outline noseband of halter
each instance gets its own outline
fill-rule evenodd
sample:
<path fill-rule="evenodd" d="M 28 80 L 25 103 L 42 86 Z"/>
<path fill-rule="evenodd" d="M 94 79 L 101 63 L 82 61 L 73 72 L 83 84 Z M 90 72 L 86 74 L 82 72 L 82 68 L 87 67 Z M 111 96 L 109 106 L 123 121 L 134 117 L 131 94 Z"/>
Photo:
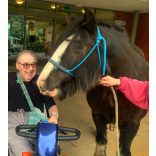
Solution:
<path fill-rule="evenodd" d="M 100 31 L 98 26 L 97 29 L 97 33 L 98 31 L 97 36 L 97 40 L 95 45 L 85 58 L 80 62 L 77 66 L 70 70 L 65 69 L 65 68 L 58 64 L 53 60 L 51 58 L 47 60 L 50 62 L 58 68 L 64 72 L 69 74 L 75 77 L 74 75 L 70 73 L 72 71 L 79 67 L 88 57 L 93 51 L 97 45 L 97 47 L 99 58 L 99 69 L 101 66 L 101 60 L 99 48 L 100 41 L 103 40 L 103 46 L 104 44 L 103 51 L 104 62 L 103 65 L 103 76 L 105 76 L 106 61 L 106 43 L 105 39 L 101 36 Z"/>

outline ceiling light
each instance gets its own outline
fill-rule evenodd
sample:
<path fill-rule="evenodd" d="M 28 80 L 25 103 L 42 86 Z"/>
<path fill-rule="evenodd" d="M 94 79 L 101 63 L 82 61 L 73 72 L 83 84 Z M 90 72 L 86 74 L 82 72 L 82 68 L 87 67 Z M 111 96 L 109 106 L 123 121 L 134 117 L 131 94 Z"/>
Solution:
<path fill-rule="evenodd" d="M 19 4 L 23 4 L 24 1 L 20 0 L 16 0 L 16 3 Z"/>
<path fill-rule="evenodd" d="M 51 5 L 51 8 L 54 9 L 55 9 L 55 5 Z"/>
<path fill-rule="evenodd" d="M 81 10 L 84 15 L 85 11 L 86 10 Z"/>

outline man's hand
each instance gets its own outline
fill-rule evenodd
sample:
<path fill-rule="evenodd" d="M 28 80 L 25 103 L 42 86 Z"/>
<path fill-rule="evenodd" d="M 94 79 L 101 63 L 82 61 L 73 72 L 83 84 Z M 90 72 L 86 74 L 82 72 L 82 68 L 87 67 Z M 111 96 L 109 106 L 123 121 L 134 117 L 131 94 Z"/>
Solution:
<path fill-rule="evenodd" d="M 50 123 L 56 122 L 54 123 L 58 124 L 58 118 L 54 113 L 48 120 L 49 124 Z"/>
<path fill-rule="evenodd" d="M 52 106 L 49 110 L 48 110 L 50 118 L 48 120 L 49 123 L 56 122 L 54 123 L 58 124 L 59 113 L 58 110 L 57 105 Z"/>
<path fill-rule="evenodd" d="M 113 85 L 118 86 L 120 85 L 120 79 L 117 79 L 107 75 L 108 76 L 103 77 L 100 81 L 100 83 L 104 86 L 108 87 L 111 86 L 115 86 Z"/>

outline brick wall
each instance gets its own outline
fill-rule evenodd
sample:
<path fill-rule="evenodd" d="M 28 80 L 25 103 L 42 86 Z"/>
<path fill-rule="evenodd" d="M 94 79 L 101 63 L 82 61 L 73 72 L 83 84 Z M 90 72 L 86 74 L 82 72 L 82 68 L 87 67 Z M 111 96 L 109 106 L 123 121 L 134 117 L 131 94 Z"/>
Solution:
<path fill-rule="evenodd" d="M 128 12 L 116 11 L 116 15 L 115 20 L 126 21 L 126 27 L 125 28 L 130 38 L 131 34 L 132 27 L 133 21 L 133 13 Z"/>
<path fill-rule="evenodd" d="M 150 62 L 149 61 L 149 13 L 143 13 L 145 14 L 140 14 L 138 24 L 137 32 L 136 37 L 135 44 L 140 47 L 143 51 L 144 52 L 146 61 Z"/>
<path fill-rule="evenodd" d="M 143 51 L 144 52 L 146 61 L 150 62 L 149 61 L 149 13 L 143 13 L 145 14 L 140 14 L 139 17 L 138 26 L 136 35 L 135 44 L 140 47 Z M 131 34 L 132 27 L 133 21 L 133 13 L 128 12 L 116 11 L 116 15 L 115 20 L 127 21 L 126 22 L 126 26 L 125 28 L 130 38 Z"/>

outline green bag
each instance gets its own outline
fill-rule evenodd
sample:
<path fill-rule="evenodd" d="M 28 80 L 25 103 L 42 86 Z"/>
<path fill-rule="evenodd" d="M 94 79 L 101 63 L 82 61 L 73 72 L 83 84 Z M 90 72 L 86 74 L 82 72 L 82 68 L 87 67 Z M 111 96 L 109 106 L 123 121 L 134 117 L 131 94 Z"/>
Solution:
<path fill-rule="evenodd" d="M 28 93 L 26 88 L 20 76 L 19 72 L 15 73 L 17 74 L 17 83 L 21 83 L 20 84 L 25 95 L 29 105 L 31 111 L 29 113 L 28 125 L 37 125 L 37 123 L 41 120 L 45 121 L 49 119 L 41 113 L 40 109 L 34 107 L 29 95 L 29 93 Z M 36 145 L 36 139 L 30 138 L 27 139 L 34 145 Z M 29 132 L 28 128 L 27 130 L 27 133 L 36 134 L 36 131 Z"/>

